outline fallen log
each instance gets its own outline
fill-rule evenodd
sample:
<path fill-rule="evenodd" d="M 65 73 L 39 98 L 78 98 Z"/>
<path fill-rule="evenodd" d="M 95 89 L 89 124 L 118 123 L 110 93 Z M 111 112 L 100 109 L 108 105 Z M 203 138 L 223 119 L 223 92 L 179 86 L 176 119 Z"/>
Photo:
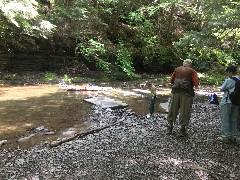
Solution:
<path fill-rule="evenodd" d="M 118 125 L 121 125 L 125 123 L 122 121 L 114 123 L 113 124 L 107 125 L 103 127 L 98 128 L 90 130 L 91 131 L 83 132 L 75 133 L 73 136 L 65 138 L 59 141 L 54 141 L 48 146 L 52 148 L 53 147 L 55 147 L 64 143 L 67 142 L 71 141 L 78 137 L 78 138 L 81 137 L 87 136 L 87 135 L 96 133 L 107 128 L 120 124 Z"/>

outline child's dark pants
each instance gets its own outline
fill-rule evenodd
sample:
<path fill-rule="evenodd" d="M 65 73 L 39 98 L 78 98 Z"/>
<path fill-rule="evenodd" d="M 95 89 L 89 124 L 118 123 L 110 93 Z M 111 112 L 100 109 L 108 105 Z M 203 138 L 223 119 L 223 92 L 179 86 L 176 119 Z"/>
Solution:
<path fill-rule="evenodd" d="M 151 116 L 154 112 L 154 108 L 155 102 L 156 97 L 155 97 L 151 99 L 149 105 L 149 112 Z"/>

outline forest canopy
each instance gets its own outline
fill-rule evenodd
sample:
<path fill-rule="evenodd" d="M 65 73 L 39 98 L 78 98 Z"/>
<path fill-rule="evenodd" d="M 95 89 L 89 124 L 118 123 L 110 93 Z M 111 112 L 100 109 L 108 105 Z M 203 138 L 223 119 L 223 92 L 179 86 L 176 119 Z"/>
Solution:
<path fill-rule="evenodd" d="M 235 0 L 135 0 L 46 0 L 0 0 L 0 54 L 36 54 L 41 53 L 51 55 L 58 55 L 75 57 L 75 61 L 86 63 L 89 69 L 94 70 L 103 71 L 109 73 L 119 71 L 126 73 L 130 77 L 134 77 L 135 72 L 167 73 L 175 66 L 181 64 L 184 59 L 189 58 L 193 60 L 195 68 L 201 72 L 210 71 L 214 71 L 218 68 L 226 66 L 230 63 L 238 65 L 240 60 L 240 2 Z"/>

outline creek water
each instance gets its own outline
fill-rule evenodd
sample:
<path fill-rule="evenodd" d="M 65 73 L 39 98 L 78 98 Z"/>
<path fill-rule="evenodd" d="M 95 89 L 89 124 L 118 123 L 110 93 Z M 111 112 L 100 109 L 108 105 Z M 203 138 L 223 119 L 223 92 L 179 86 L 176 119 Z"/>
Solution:
<path fill-rule="evenodd" d="M 0 148 L 17 148 L 15 147 L 27 148 L 46 141 L 52 141 L 63 136 L 64 132 L 73 129 L 78 132 L 82 131 L 91 126 L 85 119 L 89 116 L 91 109 L 91 104 L 84 101 L 85 98 L 96 95 L 104 95 L 119 100 L 128 104 L 128 108 L 140 115 L 146 115 L 148 112 L 148 99 L 146 95 L 148 91 L 140 89 L 119 88 L 115 88 L 111 91 L 77 91 L 69 92 L 65 89 L 60 88 L 58 85 L 32 85 L 28 86 L 0 86 L 0 141 L 7 140 L 7 143 Z M 44 128 L 49 132 L 52 132 L 45 136 L 46 131 L 36 131 L 40 128 Z M 157 105 L 154 112 L 161 112 L 161 110 Z M 165 101 L 168 96 L 162 96 L 161 101 Z M 31 137 L 24 141 L 19 142 L 20 138 L 22 140 L 26 137 Z M 163 95 L 168 94 L 170 90 L 166 89 Z M 88 84 L 80 84 L 84 87 L 88 86 Z"/>
<path fill-rule="evenodd" d="M 91 115 L 92 104 L 84 101 L 85 98 L 96 96 L 106 96 L 123 102 L 128 104 L 128 109 L 130 109 L 137 114 L 145 116 L 148 112 L 149 101 L 148 97 L 149 91 L 143 88 L 139 87 L 139 85 L 132 86 L 116 83 L 118 84 L 103 84 L 103 86 L 109 86 L 114 88 L 110 91 L 72 91 L 70 92 L 56 84 L 50 85 L 46 85 L 42 84 L 38 85 L 20 86 L 0 86 L 0 142 L 7 139 L 7 143 L 0 147 L 1 148 L 17 148 L 15 147 L 27 148 L 45 142 L 51 142 L 63 137 L 70 132 L 81 132 L 92 126 L 87 120 L 85 119 Z M 159 104 L 167 101 L 170 94 L 170 88 L 159 88 L 157 92 L 157 99 L 155 107 L 155 113 L 167 113 Z M 209 95 L 205 96 L 197 96 L 197 102 L 207 102 Z M 202 91 L 204 95 L 212 89 L 212 86 Z M 89 87 L 89 84 L 80 84 L 79 87 Z"/>

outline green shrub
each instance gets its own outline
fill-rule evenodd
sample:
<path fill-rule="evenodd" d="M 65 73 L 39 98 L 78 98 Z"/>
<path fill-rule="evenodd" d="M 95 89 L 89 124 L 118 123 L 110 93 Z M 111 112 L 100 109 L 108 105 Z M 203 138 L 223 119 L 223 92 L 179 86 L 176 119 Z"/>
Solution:
<path fill-rule="evenodd" d="M 68 76 L 70 75 L 64 74 L 63 81 L 66 83 L 71 83 L 72 82 L 72 78 L 70 77 Z"/>
<path fill-rule="evenodd" d="M 123 43 L 120 43 L 120 50 L 118 51 L 117 58 L 117 64 L 124 73 L 126 73 L 129 78 L 133 79 L 137 76 L 135 74 L 135 69 L 133 67 L 133 60 L 131 54 L 128 50 L 124 45 Z"/>
<path fill-rule="evenodd" d="M 50 81 L 51 82 L 58 81 L 58 77 L 56 73 L 52 72 L 46 72 L 44 75 L 44 80 L 48 82 Z"/>
<path fill-rule="evenodd" d="M 198 77 L 199 75 L 199 81 L 201 85 L 221 85 L 227 77 L 225 75 L 219 74 L 200 74 L 199 72 Z"/>

